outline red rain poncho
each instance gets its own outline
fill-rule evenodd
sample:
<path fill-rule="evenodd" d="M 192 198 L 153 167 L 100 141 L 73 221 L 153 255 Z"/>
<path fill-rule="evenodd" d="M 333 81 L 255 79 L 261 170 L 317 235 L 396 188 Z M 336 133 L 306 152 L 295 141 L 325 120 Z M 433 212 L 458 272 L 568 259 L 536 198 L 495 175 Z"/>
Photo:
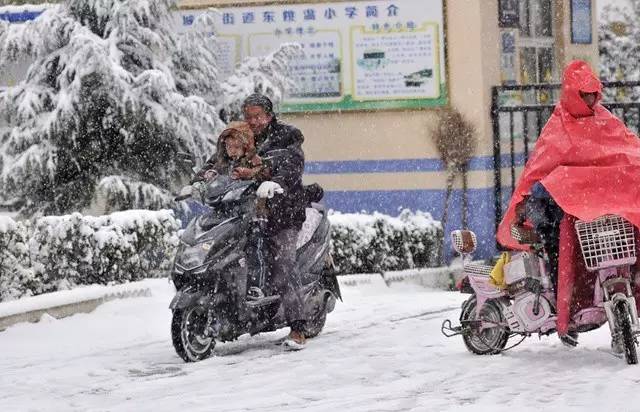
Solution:
<path fill-rule="evenodd" d="M 605 214 L 616 214 L 624 217 L 640 228 L 640 140 L 624 126 L 622 122 L 601 105 L 602 85 L 586 63 L 581 61 L 573 61 L 564 70 L 561 98 L 548 122 L 543 129 L 531 157 L 527 163 L 515 189 L 508 209 L 498 229 L 497 239 L 503 246 L 513 249 L 527 249 L 510 236 L 510 226 L 515 219 L 515 207 L 522 201 L 536 181 L 540 181 L 567 215 L 561 226 L 560 243 L 558 306 L 558 333 L 567 333 L 572 288 L 575 280 L 576 292 L 573 297 L 572 311 L 589 305 L 593 294 L 593 275 L 586 275 L 572 223 L 572 216 L 582 220 L 591 220 Z M 592 110 L 580 96 L 580 91 L 588 93 L 598 92 L 597 101 Z M 586 288 L 579 288 L 580 284 L 591 286 Z"/>

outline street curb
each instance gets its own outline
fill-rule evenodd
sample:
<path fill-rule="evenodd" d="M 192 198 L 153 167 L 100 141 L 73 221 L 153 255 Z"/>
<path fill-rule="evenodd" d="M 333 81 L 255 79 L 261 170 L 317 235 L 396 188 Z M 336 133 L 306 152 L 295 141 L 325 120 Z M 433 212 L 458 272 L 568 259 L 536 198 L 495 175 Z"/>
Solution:
<path fill-rule="evenodd" d="M 378 285 L 387 286 L 382 273 L 371 273 L 369 274 L 357 274 L 341 275 L 337 276 L 338 281 L 340 286 L 351 287 L 365 285 Z"/>
<path fill-rule="evenodd" d="M 395 283 L 413 283 L 425 287 L 446 290 L 450 290 L 453 285 L 456 274 L 462 271 L 462 268 L 457 266 L 421 269 L 413 269 L 402 271 L 395 271 L 366 274 L 355 274 L 338 276 L 340 285 L 348 287 L 366 285 L 381 285 L 389 287 Z"/>
<path fill-rule="evenodd" d="M 59 319 L 79 313 L 89 313 L 96 309 L 99 305 L 112 300 L 138 297 L 145 296 L 151 296 L 151 288 L 140 288 L 136 289 L 113 292 L 106 290 L 102 297 L 86 299 L 75 302 L 45 307 L 11 315 L 0 317 L 0 332 L 15 324 L 25 322 L 36 323 L 46 314 L 54 318 Z"/>
<path fill-rule="evenodd" d="M 442 268 L 424 269 L 423 270 L 399 272 L 387 272 L 383 275 L 388 286 L 394 283 L 405 282 L 418 284 L 418 285 L 429 288 L 448 290 L 453 286 L 453 275 L 460 269 L 455 267 L 446 267 Z"/>
<path fill-rule="evenodd" d="M 58 304 L 47 305 L 23 312 L 0 316 L 0 332 L 17 323 L 27 322 L 34 323 L 39 321 L 45 314 L 54 318 L 59 319 L 81 313 L 90 313 L 103 303 L 117 299 L 132 298 L 146 296 L 151 296 L 151 289 L 147 287 L 138 288 L 127 290 L 118 290 L 131 284 L 122 284 L 107 288 L 96 297 Z M 337 276 L 341 287 L 370 286 L 390 287 L 393 283 L 411 283 L 430 288 L 449 290 L 453 276 L 459 268 L 455 267 L 440 267 L 442 268 L 414 269 L 403 271 L 366 274 L 353 274 Z"/>

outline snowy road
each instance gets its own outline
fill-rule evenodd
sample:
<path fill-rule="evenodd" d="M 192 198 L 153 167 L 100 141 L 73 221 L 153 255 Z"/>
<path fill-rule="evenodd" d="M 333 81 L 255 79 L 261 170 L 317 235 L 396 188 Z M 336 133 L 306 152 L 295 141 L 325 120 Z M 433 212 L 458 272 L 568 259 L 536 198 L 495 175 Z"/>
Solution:
<path fill-rule="evenodd" d="M 287 331 L 242 338 L 239 342 L 219 345 L 216 349 L 218 356 L 196 364 L 185 364 L 174 353 L 168 334 L 170 314 L 167 306 L 173 291 L 165 280 L 146 281 L 153 288 L 153 296 L 106 303 L 91 314 L 33 324 L 17 325 L 0 334 L 0 411 L 336 411 L 548 411 L 640 411 L 640 367 L 631 367 L 606 352 L 608 340 L 604 329 L 580 336 L 580 348 L 569 350 L 558 344 L 555 336 L 539 341 L 535 338 L 506 354 L 480 358 L 467 352 L 460 339 L 446 340 L 438 329 L 443 318 L 456 316 L 463 295 L 400 285 L 390 289 L 374 286 L 344 288 L 345 301 L 330 316 L 324 333 L 310 342 L 306 350 L 295 353 L 284 352 L 275 344 Z"/>

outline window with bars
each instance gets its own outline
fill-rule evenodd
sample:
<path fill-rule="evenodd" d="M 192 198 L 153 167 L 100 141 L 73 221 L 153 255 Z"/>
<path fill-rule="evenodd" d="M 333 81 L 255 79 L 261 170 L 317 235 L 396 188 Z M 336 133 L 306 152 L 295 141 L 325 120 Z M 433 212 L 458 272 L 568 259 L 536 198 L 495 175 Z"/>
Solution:
<path fill-rule="evenodd" d="M 520 0 L 520 35 L 524 37 L 553 37 L 553 0 Z"/>

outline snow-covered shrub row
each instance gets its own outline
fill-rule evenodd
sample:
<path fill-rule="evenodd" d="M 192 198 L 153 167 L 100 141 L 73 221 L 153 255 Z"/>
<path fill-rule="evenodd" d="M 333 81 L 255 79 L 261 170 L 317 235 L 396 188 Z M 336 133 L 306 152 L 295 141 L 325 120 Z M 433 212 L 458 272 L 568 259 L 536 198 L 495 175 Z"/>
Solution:
<path fill-rule="evenodd" d="M 70 215 L 42 217 L 32 222 L 16 222 L 7 217 L 0 217 L 0 301 L 69 288 L 77 285 L 121 283 L 165 274 L 170 269 L 178 243 L 179 222 L 171 210 L 153 211 L 134 210 L 96 217 L 86 216 L 76 213 Z M 335 212 L 330 215 L 331 227 L 331 248 L 334 261 L 340 273 L 370 273 L 382 271 L 436 266 L 442 240 L 442 227 L 427 213 L 404 210 L 397 218 L 382 214 L 344 214 Z"/>
<path fill-rule="evenodd" d="M 0 301 L 73 287 L 77 285 L 119 283 L 147 278 L 169 269 L 178 242 L 177 233 L 180 225 L 170 210 L 157 211 L 131 211 L 96 217 L 84 216 L 78 213 L 72 215 L 43 217 L 26 226 L 6 218 L 0 224 Z"/>
<path fill-rule="evenodd" d="M 443 232 L 440 222 L 433 220 L 430 214 L 419 211 L 414 213 L 404 209 L 397 218 L 378 213 L 370 214 L 344 214 L 335 212 L 329 216 L 332 228 L 331 247 L 334 263 L 340 273 L 370 273 L 391 270 L 400 270 L 418 267 L 432 267 L 437 265 L 439 252 L 442 244 Z"/>
<path fill-rule="evenodd" d="M 31 267 L 28 249 L 28 245 L 27 226 L 8 217 L 0 216 L 0 301 L 15 299 L 24 296 L 41 293 L 45 290 L 42 280 L 36 276 L 34 271 Z"/>

